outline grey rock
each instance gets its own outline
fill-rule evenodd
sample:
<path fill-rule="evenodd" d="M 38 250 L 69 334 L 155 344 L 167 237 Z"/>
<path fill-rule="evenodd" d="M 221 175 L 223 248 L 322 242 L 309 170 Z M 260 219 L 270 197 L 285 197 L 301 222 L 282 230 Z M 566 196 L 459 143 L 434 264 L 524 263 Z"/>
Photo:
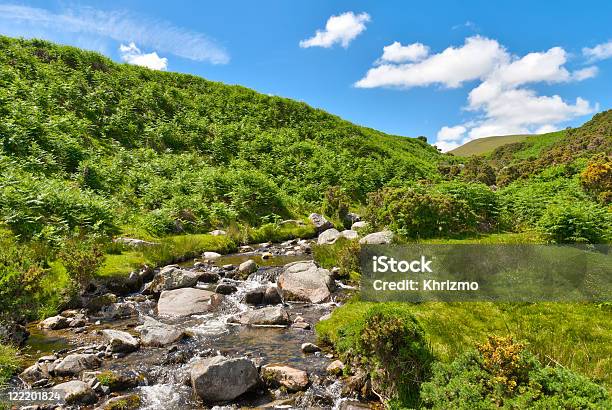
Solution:
<path fill-rule="evenodd" d="M 177 327 L 163 323 L 145 315 L 144 319 L 144 323 L 136 328 L 136 329 L 140 334 L 142 346 L 153 346 L 162 347 L 176 342 L 186 336 L 185 332 L 184 332 Z"/>
<path fill-rule="evenodd" d="M 135 302 L 128 301 L 122 302 L 113 303 L 100 309 L 100 313 L 105 317 L 109 319 L 116 319 L 125 318 L 137 315 L 137 305 Z"/>
<path fill-rule="evenodd" d="M 340 235 L 348 240 L 353 240 L 358 239 L 359 235 L 357 231 L 351 230 L 345 230 L 341 232 L 340 231 Z"/>
<path fill-rule="evenodd" d="M 258 265 L 252 260 L 250 259 L 240 264 L 238 270 L 243 276 L 248 275 L 258 270 Z"/>
<path fill-rule="evenodd" d="M 266 307 L 259 309 L 247 311 L 240 314 L 230 319 L 230 322 L 246 325 L 280 325 L 285 326 L 290 324 L 289 314 L 280 306 L 276 306 L 274 307 Z"/>
<path fill-rule="evenodd" d="M 209 312 L 215 309 L 220 304 L 223 299 L 222 295 L 212 292 L 204 290 L 191 288 L 185 288 L 176 290 L 162 291 L 157 306 L 159 316 L 180 317 L 189 316 L 195 314 L 200 314 Z"/>
<path fill-rule="evenodd" d="M 285 301 L 296 301 L 316 303 L 320 303 L 328 300 L 334 287 L 334 281 L 329 271 L 316 265 L 314 261 L 300 261 L 286 265 L 278 279 L 277 283 L 278 289 Z"/>
<path fill-rule="evenodd" d="M 350 226 L 357 222 L 361 221 L 361 216 L 355 213 L 351 212 L 348 212 L 344 217 L 344 224 L 345 222 L 346 226 Z"/>
<path fill-rule="evenodd" d="M 359 242 L 361 244 L 371 244 L 375 245 L 384 244 L 390 244 L 393 240 L 394 234 L 390 231 L 381 231 L 379 232 L 371 233 L 362 238 Z"/>
<path fill-rule="evenodd" d="M 227 282 L 220 282 L 215 289 L 215 292 L 224 295 L 228 295 L 237 292 L 237 288 L 234 284 Z"/>
<path fill-rule="evenodd" d="M 132 352 L 138 349 L 140 344 L 139 341 L 130 334 L 126 332 L 112 329 L 106 329 L 101 331 L 101 332 L 108 342 L 108 348 L 111 352 L 116 353 L 127 353 Z"/>
<path fill-rule="evenodd" d="M 260 382 L 259 375 L 256 367 L 253 362 L 245 358 L 237 358 L 231 359 L 219 356 L 203 359 L 195 363 L 191 369 L 191 384 L 194 391 L 201 399 L 207 403 L 223 402 L 233 400 L 248 391 L 256 387 Z"/>
<path fill-rule="evenodd" d="M 264 304 L 271 305 L 275 305 L 283 302 L 280 294 L 277 288 L 273 286 L 269 286 L 271 287 L 266 288 L 264 295 L 264 301 L 263 299 Z"/>
<path fill-rule="evenodd" d="M 319 236 L 317 240 L 317 244 L 320 245 L 329 245 L 335 243 L 341 236 L 339 231 L 334 228 L 330 228 L 322 232 Z"/>
<path fill-rule="evenodd" d="M 359 231 L 357 230 L 363 229 L 369 226 L 369 223 L 365 221 L 359 221 L 357 222 L 356 222 L 351 225 L 351 230 L 352 230 Z"/>
<path fill-rule="evenodd" d="M 53 371 L 57 376 L 70 376 L 77 375 L 83 371 L 98 368 L 101 363 L 100 359 L 94 354 L 70 354 L 62 359 L 54 368 Z"/>
<path fill-rule="evenodd" d="M 51 389 L 61 391 L 64 395 L 67 404 L 92 404 L 96 402 L 97 398 L 92 388 L 85 382 L 78 380 L 73 380 L 56 385 Z"/>
<path fill-rule="evenodd" d="M 152 293 L 158 293 L 165 290 L 172 290 L 182 288 L 192 287 L 196 285 L 201 273 L 182 269 L 177 265 L 169 265 L 161 269 L 155 276 L 149 288 Z"/>
<path fill-rule="evenodd" d="M 202 258 L 206 260 L 213 260 L 221 257 L 222 255 L 216 252 L 212 252 L 208 251 L 202 254 Z"/>
<path fill-rule="evenodd" d="M 218 229 L 214 230 L 209 233 L 214 236 L 219 236 L 226 235 L 227 233 L 226 231 Z"/>
<path fill-rule="evenodd" d="M 263 303 L 264 299 L 266 288 L 262 287 L 248 291 L 245 295 L 243 299 L 244 303 L 252 305 L 259 305 Z"/>
<path fill-rule="evenodd" d="M 62 316 L 58 315 L 47 318 L 39 323 L 39 327 L 44 329 L 57 330 L 67 328 L 69 325 L 69 319 Z"/>
<path fill-rule="evenodd" d="M 221 276 L 217 273 L 213 272 L 200 272 L 199 274 L 198 281 L 206 283 L 216 283 L 220 280 Z"/>
<path fill-rule="evenodd" d="M 301 349 L 303 353 L 313 353 L 317 352 L 321 350 L 318 346 L 312 343 L 306 342 L 308 343 L 304 343 L 301 345 Z"/>
<path fill-rule="evenodd" d="M 288 391 L 299 391 L 304 390 L 308 387 L 309 381 L 308 374 L 304 371 L 287 366 L 278 364 L 270 364 L 262 367 L 262 375 L 264 380 L 273 388 L 281 386 L 285 387 Z"/>
<path fill-rule="evenodd" d="M 329 221 L 322 215 L 316 213 L 312 213 L 311 215 L 310 213 L 309 219 L 319 233 L 331 228 L 333 228 L 333 224 Z"/>

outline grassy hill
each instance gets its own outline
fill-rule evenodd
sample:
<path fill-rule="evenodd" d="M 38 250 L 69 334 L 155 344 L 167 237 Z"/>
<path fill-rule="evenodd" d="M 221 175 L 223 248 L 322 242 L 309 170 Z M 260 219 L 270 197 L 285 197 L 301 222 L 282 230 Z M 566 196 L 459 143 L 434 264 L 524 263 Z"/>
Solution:
<path fill-rule="evenodd" d="M 516 135 L 496 136 L 480 138 L 470 141 L 463 145 L 450 151 L 453 155 L 467 157 L 475 155 L 485 155 L 489 154 L 499 147 L 509 144 L 520 143 L 537 148 L 541 148 L 551 144 L 564 136 L 564 131 L 560 131 L 541 135 Z"/>

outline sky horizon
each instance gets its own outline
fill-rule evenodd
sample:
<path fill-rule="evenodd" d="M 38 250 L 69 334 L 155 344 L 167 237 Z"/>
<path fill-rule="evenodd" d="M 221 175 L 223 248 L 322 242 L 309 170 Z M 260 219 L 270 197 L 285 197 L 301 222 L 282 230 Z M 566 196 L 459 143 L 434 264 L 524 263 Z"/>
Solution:
<path fill-rule="evenodd" d="M 38 1 L 0 2 L 0 34 L 16 37 L 38 38 L 97 51 L 119 62 L 196 75 L 215 81 L 242 85 L 263 93 L 299 100 L 353 122 L 392 134 L 415 137 L 421 135 L 445 151 L 476 138 L 497 135 L 548 132 L 584 123 L 597 112 L 612 108 L 612 29 L 608 23 L 612 14 L 612 3 L 602 1 L 582 2 L 561 1 L 551 5 L 521 1 L 495 3 L 482 1 L 412 4 L 401 2 L 317 1 L 301 4 L 277 1 L 260 3 L 228 2 L 220 4 L 180 1 L 175 3 L 113 0 L 100 5 L 93 2 Z"/>

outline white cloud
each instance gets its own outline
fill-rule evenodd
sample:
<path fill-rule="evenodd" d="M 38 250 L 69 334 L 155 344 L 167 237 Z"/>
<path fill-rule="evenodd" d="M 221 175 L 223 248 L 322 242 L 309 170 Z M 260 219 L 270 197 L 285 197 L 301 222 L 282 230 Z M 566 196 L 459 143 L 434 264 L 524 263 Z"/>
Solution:
<path fill-rule="evenodd" d="M 437 141 L 452 141 L 461 139 L 464 135 L 467 130 L 464 126 L 459 125 L 452 127 L 445 126 L 440 129 L 437 134 Z"/>
<path fill-rule="evenodd" d="M 449 141 L 437 140 L 434 145 L 438 148 L 443 152 L 447 152 L 452 150 L 462 145 L 462 143 L 457 141 Z"/>
<path fill-rule="evenodd" d="M 591 78 L 595 77 L 598 73 L 599 72 L 598 67 L 594 66 L 591 66 L 572 72 L 572 78 L 576 80 L 576 81 L 580 81 Z"/>
<path fill-rule="evenodd" d="M 465 44 L 459 48 L 449 47 L 440 53 L 432 55 L 418 63 L 410 64 L 384 64 L 369 70 L 365 76 L 354 85 L 360 88 L 393 87 L 406 88 L 436 84 L 440 84 L 450 88 L 460 87 L 464 82 L 485 77 L 496 67 L 509 59 L 509 55 L 497 41 L 478 36 L 466 38 Z"/>
<path fill-rule="evenodd" d="M 535 132 L 535 134 L 544 134 L 554 132 L 559 130 L 559 128 L 551 124 L 545 124 L 537 129 Z"/>
<path fill-rule="evenodd" d="M 134 42 L 132 42 L 128 45 L 121 44 L 119 49 L 122 61 L 124 61 L 130 64 L 147 67 L 154 70 L 167 70 L 168 60 L 164 57 L 159 57 L 156 52 L 145 54 L 138 48 Z"/>
<path fill-rule="evenodd" d="M 606 43 L 599 44 L 592 48 L 588 48 L 586 47 L 582 49 L 583 55 L 591 61 L 595 61 L 607 59 L 612 57 L 612 39 Z"/>
<path fill-rule="evenodd" d="M 59 13 L 55 13 L 44 9 L 25 6 L 0 4 L 0 20 L 3 25 L 12 27 L 12 32 L 21 32 L 26 36 L 35 31 L 39 31 L 66 33 L 78 33 L 79 36 L 71 36 L 71 38 L 91 36 L 98 39 L 102 38 L 114 40 L 120 42 L 134 42 L 143 46 L 191 60 L 209 62 L 215 64 L 224 64 L 229 62 L 229 56 L 225 49 L 215 41 L 200 33 L 178 27 L 164 21 L 148 19 L 123 12 L 113 11 L 103 11 L 91 8 L 68 8 Z"/>
<path fill-rule="evenodd" d="M 299 45 L 303 48 L 314 47 L 319 47 L 328 48 L 339 42 L 343 48 L 347 48 L 351 41 L 357 37 L 361 33 L 366 30 L 365 24 L 371 20 L 370 16 L 366 13 L 361 13 L 356 15 L 352 12 L 347 12 L 336 16 L 332 16 L 328 19 L 324 30 L 317 30 L 314 36 L 308 39 L 300 41 Z"/>
<path fill-rule="evenodd" d="M 414 62 L 421 60 L 428 56 L 430 48 L 420 43 L 415 43 L 404 46 L 399 42 L 397 41 L 387 46 L 383 47 L 383 54 L 379 61 L 381 63 L 387 62 L 398 63 L 409 61 Z"/>

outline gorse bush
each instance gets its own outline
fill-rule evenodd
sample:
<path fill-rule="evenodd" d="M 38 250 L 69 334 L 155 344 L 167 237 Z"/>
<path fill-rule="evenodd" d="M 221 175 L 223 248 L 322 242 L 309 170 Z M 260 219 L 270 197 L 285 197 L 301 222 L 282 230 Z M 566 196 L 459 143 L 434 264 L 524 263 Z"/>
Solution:
<path fill-rule="evenodd" d="M 520 344 L 514 343 L 511 338 L 490 337 L 485 344 L 478 346 L 478 350 L 465 353 L 450 363 L 437 362 L 433 366 L 431 379 L 421 385 L 422 407 L 436 409 L 458 408 L 463 409 L 520 409 L 524 408 L 543 409 L 561 408 L 566 409 L 592 409 L 609 408 L 612 404 L 606 390 L 586 378 L 561 367 L 545 367 Z"/>
<path fill-rule="evenodd" d="M 580 177 L 581 182 L 586 191 L 592 193 L 601 203 L 606 204 L 612 203 L 612 157 L 604 155 L 597 155 L 589 161 L 588 165 L 581 174 Z"/>

